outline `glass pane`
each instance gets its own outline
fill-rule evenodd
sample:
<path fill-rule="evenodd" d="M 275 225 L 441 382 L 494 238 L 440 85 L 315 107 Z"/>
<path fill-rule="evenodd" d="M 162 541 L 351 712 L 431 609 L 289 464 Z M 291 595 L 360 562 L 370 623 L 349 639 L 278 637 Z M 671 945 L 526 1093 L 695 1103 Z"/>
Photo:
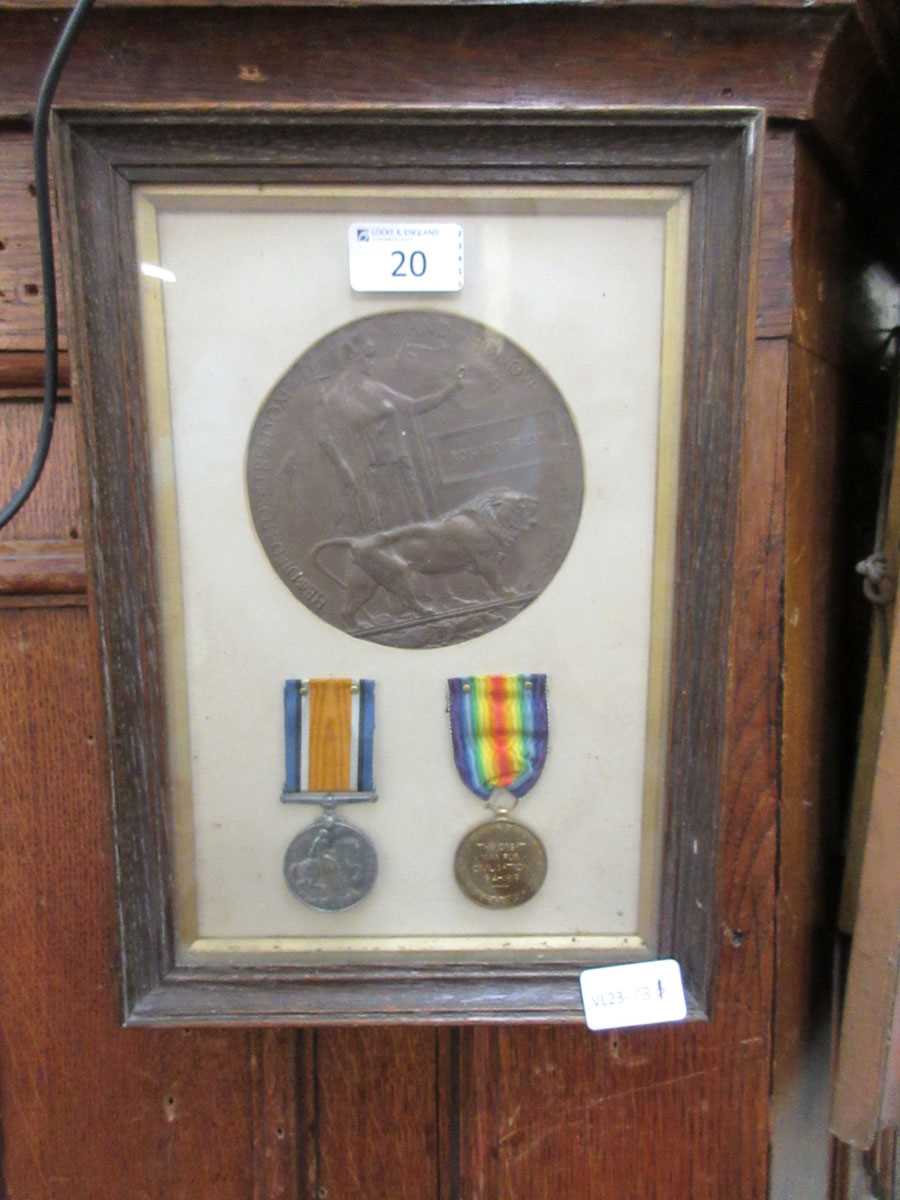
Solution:
<path fill-rule="evenodd" d="M 688 205 L 682 189 L 521 187 L 337 188 L 146 187 L 135 192 L 163 612 L 181 953 L 184 960 L 218 952 L 297 956 L 325 949 L 347 960 L 359 953 L 574 959 L 653 954 L 661 844 Z M 338 816 L 363 832 L 377 850 L 378 874 L 370 891 L 350 908 L 324 912 L 296 899 L 283 873 L 288 845 L 321 814 L 280 799 L 286 782 L 284 681 L 328 677 L 374 680 L 374 803 L 346 805 Z M 453 860 L 461 838 L 491 815 L 454 765 L 447 680 L 497 674 L 546 674 L 550 733 L 545 766 L 513 814 L 546 849 L 547 877 L 527 903 L 493 908 L 474 902 L 457 884 Z M 463 284 L 458 291 L 353 291 L 347 249 L 357 225 L 460 225 Z"/>

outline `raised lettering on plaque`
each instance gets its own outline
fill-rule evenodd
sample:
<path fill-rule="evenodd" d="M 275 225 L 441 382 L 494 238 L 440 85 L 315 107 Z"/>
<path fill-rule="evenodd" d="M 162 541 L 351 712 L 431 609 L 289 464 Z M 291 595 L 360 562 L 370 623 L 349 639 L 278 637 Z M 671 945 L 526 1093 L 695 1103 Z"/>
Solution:
<path fill-rule="evenodd" d="M 440 312 L 408 311 L 371 315 L 338 328 L 303 353 L 264 401 L 252 430 L 248 458 L 248 488 L 253 519 L 263 547 L 279 576 L 305 606 L 346 633 L 390 646 L 414 648 L 448 645 L 486 633 L 514 617 L 546 587 L 564 561 L 579 521 L 583 489 L 581 450 L 572 418 L 558 389 L 532 358 L 503 335 L 474 321 Z"/>

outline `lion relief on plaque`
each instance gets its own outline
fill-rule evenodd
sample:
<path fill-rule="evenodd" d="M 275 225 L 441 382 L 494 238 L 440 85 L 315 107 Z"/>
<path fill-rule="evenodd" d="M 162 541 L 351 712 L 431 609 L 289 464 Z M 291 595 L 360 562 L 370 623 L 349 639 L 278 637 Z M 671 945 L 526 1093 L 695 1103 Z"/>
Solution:
<path fill-rule="evenodd" d="M 568 407 L 554 383 L 529 355 L 500 333 L 471 320 L 439 311 L 388 312 L 356 320 L 333 331 L 303 353 L 265 399 L 252 429 L 247 460 L 248 491 L 255 529 L 273 566 L 292 593 L 319 617 L 353 636 L 396 647 L 419 648 L 448 645 L 484 634 L 514 617 L 544 589 L 559 569 L 575 534 L 582 506 L 583 472 L 580 444 Z"/>

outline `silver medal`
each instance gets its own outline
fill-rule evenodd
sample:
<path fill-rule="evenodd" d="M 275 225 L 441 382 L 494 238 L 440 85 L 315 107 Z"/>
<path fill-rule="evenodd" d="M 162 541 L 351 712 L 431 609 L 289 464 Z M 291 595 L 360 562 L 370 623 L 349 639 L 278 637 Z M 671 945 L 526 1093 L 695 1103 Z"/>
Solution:
<path fill-rule="evenodd" d="M 371 891 L 377 875 L 377 855 L 371 839 L 359 828 L 329 813 L 298 834 L 288 846 L 284 860 L 284 876 L 290 890 L 297 899 L 319 911 L 334 912 L 346 910 L 359 902 Z"/>

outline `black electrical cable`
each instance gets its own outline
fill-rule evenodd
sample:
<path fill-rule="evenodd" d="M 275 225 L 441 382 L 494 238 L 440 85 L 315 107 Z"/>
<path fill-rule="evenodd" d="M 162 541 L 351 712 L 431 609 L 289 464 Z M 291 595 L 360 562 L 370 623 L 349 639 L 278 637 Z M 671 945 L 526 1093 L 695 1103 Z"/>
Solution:
<path fill-rule="evenodd" d="M 55 272 L 52 236 L 48 159 L 48 134 L 50 110 L 60 75 L 66 62 L 73 42 L 93 0 L 77 0 L 58 40 L 40 86 L 33 127 L 34 183 L 35 187 L 44 305 L 44 333 L 45 345 L 44 390 L 41 425 L 34 455 L 26 477 L 5 506 L 0 511 L 0 528 L 6 525 L 24 505 L 33 491 L 42 473 L 52 440 L 56 412 L 58 383 L 58 323 Z"/>

